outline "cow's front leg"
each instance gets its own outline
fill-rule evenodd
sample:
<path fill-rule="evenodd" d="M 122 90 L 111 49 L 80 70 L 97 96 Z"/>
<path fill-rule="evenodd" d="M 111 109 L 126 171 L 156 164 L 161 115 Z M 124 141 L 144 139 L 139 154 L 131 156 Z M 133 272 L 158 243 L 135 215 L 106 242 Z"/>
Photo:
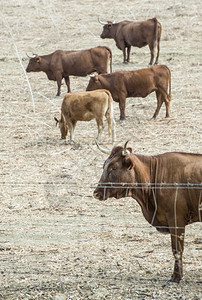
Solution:
<path fill-rule="evenodd" d="M 185 229 L 182 227 L 180 227 L 180 229 L 178 224 L 178 229 L 176 225 L 175 224 L 176 228 L 174 228 L 170 229 L 171 239 L 172 249 L 175 261 L 174 266 L 174 270 L 172 275 L 170 281 L 171 282 L 179 283 L 183 276 L 183 275 L 182 256 L 184 247 L 184 239 Z"/>
<path fill-rule="evenodd" d="M 125 120 L 126 119 L 125 110 L 126 98 L 124 97 L 122 98 L 120 98 L 119 101 L 120 115 L 120 120 Z"/>

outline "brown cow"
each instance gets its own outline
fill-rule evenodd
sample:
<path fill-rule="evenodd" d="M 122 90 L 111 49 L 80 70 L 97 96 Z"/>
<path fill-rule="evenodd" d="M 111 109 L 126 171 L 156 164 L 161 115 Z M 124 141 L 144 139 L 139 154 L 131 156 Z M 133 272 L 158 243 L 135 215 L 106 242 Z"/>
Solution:
<path fill-rule="evenodd" d="M 107 47 L 103 47 L 99 46 L 91 49 L 76 51 L 68 51 L 58 50 L 49 55 L 45 55 L 41 56 L 35 55 L 32 56 L 26 69 L 27 72 L 38 72 L 42 71 L 45 72 L 49 80 L 57 81 L 58 88 L 57 95 L 58 96 L 60 95 L 60 91 L 62 79 L 64 78 L 69 92 L 70 92 L 70 82 L 69 75 L 78 76 L 86 76 L 92 72 L 103 73 L 107 73 L 109 59 L 110 61 L 110 72 L 112 72 L 112 55 L 111 50 Z"/>
<path fill-rule="evenodd" d="M 74 132 L 77 121 L 89 121 L 93 119 L 96 119 L 98 130 L 97 140 L 99 141 L 104 128 L 104 116 L 106 117 L 108 124 L 108 133 L 110 137 L 112 130 L 112 142 L 116 141 L 115 122 L 113 115 L 113 100 L 111 95 L 109 91 L 105 90 L 97 90 L 95 91 L 87 92 L 69 93 L 65 95 L 61 108 L 61 117 L 60 121 L 56 118 L 54 118 L 59 125 L 61 133 L 61 138 L 65 139 L 68 133 L 68 128 L 70 132 L 70 141 L 74 141 Z"/>
<path fill-rule="evenodd" d="M 165 103 L 166 109 L 166 117 L 169 117 L 170 113 L 171 89 L 171 73 L 168 67 L 164 65 L 161 65 L 137 70 L 133 71 L 117 71 L 110 74 L 91 75 L 86 91 L 98 89 L 108 89 L 111 93 L 114 101 L 119 102 L 120 114 L 120 119 L 123 120 L 125 119 L 125 112 L 126 98 L 131 97 L 140 97 L 144 98 L 151 93 L 155 91 L 157 100 L 157 107 L 153 117 L 154 119 L 158 114 L 163 102 Z"/>
<path fill-rule="evenodd" d="M 185 226 L 194 222 L 202 221 L 202 204 L 201 200 L 202 174 L 202 155 L 190 153 L 173 152 L 150 156 L 132 154 L 132 148 L 126 148 L 127 142 L 124 148 L 119 146 L 114 147 L 112 151 L 105 151 L 105 149 L 99 147 L 103 152 L 110 153 L 110 155 L 104 164 L 104 169 L 100 180 L 94 192 L 94 196 L 100 200 L 105 200 L 109 198 L 114 197 L 118 199 L 124 197 L 133 197 L 140 205 L 145 219 L 159 231 L 163 233 L 170 233 L 173 254 L 175 259 L 174 271 L 170 281 L 179 283 L 183 275 L 182 262 L 182 256 L 184 245 Z"/>
<path fill-rule="evenodd" d="M 103 39 L 110 38 L 114 39 L 118 48 L 123 51 L 123 55 L 124 59 L 123 62 L 125 63 L 129 62 L 130 58 L 130 54 L 131 46 L 133 46 L 141 48 L 147 45 L 149 45 L 150 50 L 151 54 L 150 65 L 152 65 L 155 56 L 154 52 L 157 46 L 157 54 L 155 64 L 158 64 L 159 53 L 160 47 L 160 41 L 162 28 L 160 23 L 155 18 L 140 22 L 124 21 L 117 23 L 109 21 L 107 23 L 103 22 L 99 22 L 104 25 L 102 34 L 99 36 Z M 126 55 L 126 47 L 127 49 L 127 58 Z"/>

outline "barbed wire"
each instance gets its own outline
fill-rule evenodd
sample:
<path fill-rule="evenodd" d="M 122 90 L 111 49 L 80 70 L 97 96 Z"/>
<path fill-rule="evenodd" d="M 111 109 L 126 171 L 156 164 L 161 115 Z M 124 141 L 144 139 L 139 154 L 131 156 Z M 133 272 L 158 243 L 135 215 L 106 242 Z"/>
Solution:
<path fill-rule="evenodd" d="M 87 185 L 82 185 L 82 187 L 88 187 L 92 189 L 97 188 L 97 187 L 105 189 L 106 188 L 118 188 L 120 189 L 124 187 L 125 188 L 134 188 L 134 189 L 138 188 L 140 189 L 144 187 L 149 187 L 157 189 L 168 188 L 177 188 L 186 189 L 184 188 L 191 189 L 189 188 L 196 189 L 202 189 L 202 182 L 200 183 L 176 183 L 178 182 L 171 183 L 167 183 L 163 182 L 159 183 L 152 183 L 148 182 L 140 183 L 136 182 L 132 183 L 127 183 L 121 182 L 123 183 L 106 182 L 108 183 L 99 183 L 95 185 L 85 184 Z M 65 182 L 41 181 L 36 181 L 38 182 L 32 181 L 27 182 L 5 181 L 0 181 L 0 185 L 39 185 L 43 184 L 46 185 L 51 184 L 64 185 L 73 186 L 77 185 L 78 187 L 78 183 L 68 182 L 68 184 L 65 180 Z"/>
<path fill-rule="evenodd" d="M 108 182 L 106 183 L 98 183 L 98 185 L 96 186 L 90 186 L 93 188 L 99 187 L 100 188 L 120 188 L 120 189 L 124 187 L 125 188 L 134 188 L 134 189 L 138 188 L 140 189 L 144 187 L 149 187 L 157 189 L 168 188 L 177 188 L 186 189 L 184 188 L 190 189 L 188 188 L 197 189 L 201 189 L 202 187 L 202 183 L 179 183 L 176 182 L 172 183 L 167 183 L 163 182 L 159 183 L 149 183 L 151 182 L 140 183 L 136 182 L 132 183 L 118 183 Z"/>

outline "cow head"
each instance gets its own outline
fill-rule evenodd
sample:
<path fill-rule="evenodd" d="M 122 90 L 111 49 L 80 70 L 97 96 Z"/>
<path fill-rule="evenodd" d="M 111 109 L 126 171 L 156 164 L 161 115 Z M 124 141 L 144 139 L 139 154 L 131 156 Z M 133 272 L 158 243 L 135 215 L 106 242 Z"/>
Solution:
<path fill-rule="evenodd" d="M 134 182 L 134 159 L 132 153 L 132 148 L 126 148 L 127 142 L 124 147 L 119 146 L 115 146 L 112 150 L 109 156 L 105 162 L 103 168 L 103 172 L 98 184 L 94 192 L 94 197 L 100 200 L 105 200 L 112 197 L 119 198 L 127 196 L 127 184 Z M 100 147 L 99 148 L 101 151 L 107 153 L 107 151 Z"/>
<path fill-rule="evenodd" d="M 66 139 L 66 137 L 68 133 L 68 126 L 66 124 L 65 119 L 63 115 L 64 114 L 61 114 L 61 118 L 59 121 L 55 116 L 54 119 L 56 122 L 56 127 L 58 123 L 59 125 L 59 126 L 61 134 L 61 139 Z"/>
<path fill-rule="evenodd" d="M 90 79 L 88 85 L 86 89 L 86 91 L 90 91 L 94 90 L 101 89 L 103 88 L 101 82 L 99 80 L 99 75 L 92 74 L 88 76 L 90 76 Z"/>
<path fill-rule="evenodd" d="M 40 63 L 41 59 L 40 56 L 36 55 L 37 54 L 30 56 L 27 54 L 27 55 L 30 59 L 28 65 L 26 69 L 26 72 L 37 72 L 41 71 L 41 68 Z"/>
<path fill-rule="evenodd" d="M 103 30 L 100 36 L 102 39 L 109 38 L 114 38 L 114 26 L 112 26 L 116 23 L 114 21 L 112 22 L 113 21 L 104 22 L 100 21 L 98 17 L 98 19 L 99 23 L 103 25 L 104 25 L 103 28 Z"/>

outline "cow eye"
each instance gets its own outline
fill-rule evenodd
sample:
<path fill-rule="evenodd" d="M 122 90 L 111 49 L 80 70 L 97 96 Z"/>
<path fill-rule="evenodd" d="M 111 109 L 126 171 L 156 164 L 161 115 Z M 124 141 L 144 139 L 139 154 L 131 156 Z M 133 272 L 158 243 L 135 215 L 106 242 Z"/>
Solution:
<path fill-rule="evenodd" d="M 110 174 L 112 172 L 113 168 L 109 168 L 108 170 L 108 174 Z"/>
<path fill-rule="evenodd" d="M 113 171 L 117 169 L 116 166 L 112 166 L 114 167 L 110 167 L 108 170 L 108 174 L 109 174 Z"/>

